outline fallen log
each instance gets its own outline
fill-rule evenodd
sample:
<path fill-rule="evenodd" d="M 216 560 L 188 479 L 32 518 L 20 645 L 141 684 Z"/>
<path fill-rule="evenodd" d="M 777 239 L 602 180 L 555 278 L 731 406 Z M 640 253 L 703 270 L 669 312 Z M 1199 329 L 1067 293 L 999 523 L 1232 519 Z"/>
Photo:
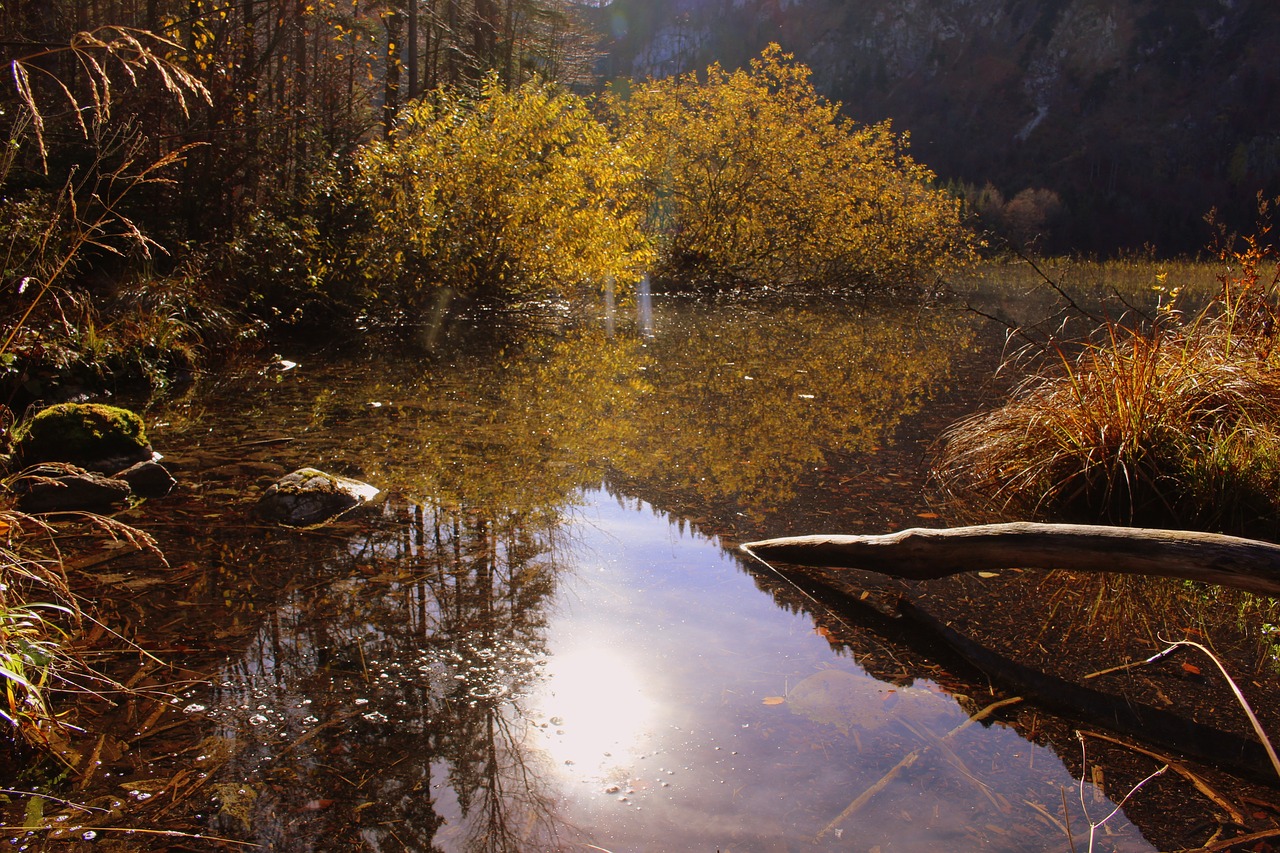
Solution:
<path fill-rule="evenodd" d="M 778 538 L 741 544 L 740 549 L 764 561 L 811 566 L 861 569 L 900 578 L 920 580 L 939 578 L 964 572 L 1010 568 L 1035 568 L 1135 574 L 1177 578 L 1234 587 L 1261 595 L 1280 596 L 1280 545 L 1237 537 L 1202 532 L 1082 525 L 1019 522 L 940 529 L 913 528 L 885 535 L 818 535 Z"/>

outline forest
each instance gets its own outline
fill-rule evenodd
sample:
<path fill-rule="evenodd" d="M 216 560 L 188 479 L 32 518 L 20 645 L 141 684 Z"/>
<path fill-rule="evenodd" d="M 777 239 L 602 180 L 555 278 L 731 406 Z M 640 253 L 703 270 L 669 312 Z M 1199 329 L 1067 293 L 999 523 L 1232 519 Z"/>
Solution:
<path fill-rule="evenodd" d="M 6 315 L 12 329 L 3 349 L 9 393 L 41 397 L 51 383 L 92 386 L 108 376 L 160 385 L 197 368 L 203 354 L 236 348 L 264 331 L 411 326 L 429 306 L 457 298 L 512 308 L 626 288 L 644 274 L 681 287 L 879 289 L 917 286 L 971 259 L 979 241 L 963 218 L 961 200 L 942 189 L 891 123 L 856 125 L 814 89 L 809 69 L 773 45 L 745 67 L 606 87 L 597 72 L 601 42 L 584 8 L 570 3 L 254 3 L 16 4 L 4 9 L 5 56 L 13 80 L 3 93 L 9 145 L 3 167 Z"/>

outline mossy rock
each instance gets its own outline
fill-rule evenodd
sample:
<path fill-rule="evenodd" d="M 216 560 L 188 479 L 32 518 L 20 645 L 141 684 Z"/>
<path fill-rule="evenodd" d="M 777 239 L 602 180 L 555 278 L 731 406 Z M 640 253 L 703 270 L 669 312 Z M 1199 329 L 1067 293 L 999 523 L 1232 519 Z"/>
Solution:
<path fill-rule="evenodd" d="M 153 454 L 142 419 L 128 409 L 102 404 L 63 403 L 48 407 L 15 431 L 15 449 L 23 464 L 28 465 L 44 462 L 68 462 L 111 473 L 139 461 L 151 459 Z"/>

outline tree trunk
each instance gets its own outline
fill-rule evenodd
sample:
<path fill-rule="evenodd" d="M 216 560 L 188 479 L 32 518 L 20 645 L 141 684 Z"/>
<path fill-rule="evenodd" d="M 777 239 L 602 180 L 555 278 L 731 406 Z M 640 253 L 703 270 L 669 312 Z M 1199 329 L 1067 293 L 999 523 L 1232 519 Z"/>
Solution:
<path fill-rule="evenodd" d="M 743 544 L 740 549 L 765 561 L 840 568 L 856 568 L 907 579 L 932 579 L 968 571 L 1024 567 L 1164 576 L 1230 586 L 1261 595 L 1280 596 L 1280 545 L 1211 533 L 1084 525 L 1050 524 L 1022 522 L 943 529 L 910 529 L 887 535 L 821 535 L 780 538 Z"/>
<path fill-rule="evenodd" d="M 307 16 L 311 13 L 307 0 L 297 0 L 294 24 L 294 51 L 296 63 L 293 112 L 294 156 L 294 187 L 295 197 L 303 197 L 306 191 L 305 184 L 311 174 L 311 169 L 307 163 L 308 145 L 307 139 L 309 92 L 310 87 L 307 44 Z"/>
<path fill-rule="evenodd" d="M 401 3 L 393 3 L 384 16 L 384 23 L 386 30 L 386 62 L 384 82 L 383 127 L 384 138 L 389 138 L 394 128 L 399 108 L 399 94 L 401 78 L 401 54 L 402 12 Z"/>
<path fill-rule="evenodd" d="M 409 0 L 406 8 L 407 14 L 407 100 L 412 101 L 418 96 L 420 79 L 419 62 L 419 9 L 418 0 Z"/>

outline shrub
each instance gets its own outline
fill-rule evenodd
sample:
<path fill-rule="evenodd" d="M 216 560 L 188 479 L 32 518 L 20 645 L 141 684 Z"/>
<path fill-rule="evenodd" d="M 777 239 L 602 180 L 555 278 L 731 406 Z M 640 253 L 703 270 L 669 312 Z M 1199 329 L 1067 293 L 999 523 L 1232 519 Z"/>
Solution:
<path fill-rule="evenodd" d="M 368 215 L 360 251 L 365 272 L 375 288 L 388 289 L 410 307 L 420 306 L 429 295 L 446 287 L 463 294 L 521 299 L 561 295 L 582 287 L 636 279 L 649 259 L 639 220 L 637 171 L 581 98 L 538 82 L 505 91 L 496 78 L 488 79 L 474 103 L 451 91 L 438 91 L 412 107 L 390 141 L 372 143 L 358 156 L 355 198 Z"/>
<path fill-rule="evenodd" d="M 947 269 L 971 256 L 971 237 L 961 223 L 959 200 L 931 187 L 934 175 L 906 153 L 908 137 L 896 134 L 888 122 L 863 127 L 839 116 L 839 105 L 819 97 L 810 81 L 810 70 L 772 44 L 747 69 L 729 73 L 713 64 L 702 79 L 693 74 L 615 91 L 611 102 L 623 136 L 644 166 L 655 200 L 649 223 L 662 239 L 659 272 L 663 277 L 719 285 L 741 283 L 767 286 L 848 287 L 879 288 L 905 284 Z"/>

